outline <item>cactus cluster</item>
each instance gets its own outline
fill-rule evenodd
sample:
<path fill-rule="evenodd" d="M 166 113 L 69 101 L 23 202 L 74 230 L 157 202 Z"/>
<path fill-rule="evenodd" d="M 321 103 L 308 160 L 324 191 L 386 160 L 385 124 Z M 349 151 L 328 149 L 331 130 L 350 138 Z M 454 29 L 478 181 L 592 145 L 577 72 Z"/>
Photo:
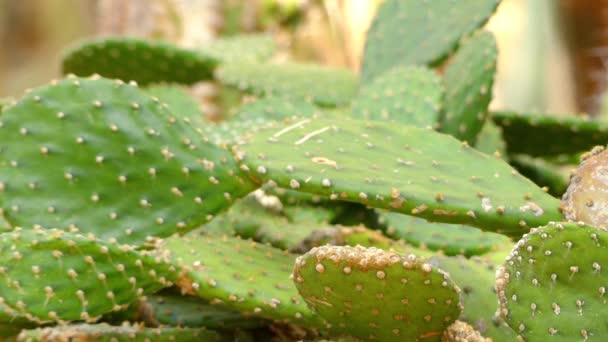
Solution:
<path fill-rule="evenodd" d="M 277 47 L 269 36 L 236 36 L 188 50 L 165 42 L 126 37 L 92 39 L 67 50 L 62 65 L 67 76 L 31 90 L 18 100 L 0 100 L 0 316 L 0 338 L 23 341 L 336 341 L 486 341 L 607 340 L 605 275 L 608 153 L 600 146 L 585 155 L 568 183 L 563 164 L 574 165 L 580 153 L 606 141 L 605 124 L 597 120 L 489 112 L 497 55 L 494 35 L 480 28 L 497 8 L 498 0 L 438 1 L 384 0 L 368 34 L 361 76 L 346 70 L 300 62 L 278 63 L 272 58 Z M 240 101 L 220 122 L 210 122 L 190 91 L 191 84 L 209 79 L 219 83 Z"/>

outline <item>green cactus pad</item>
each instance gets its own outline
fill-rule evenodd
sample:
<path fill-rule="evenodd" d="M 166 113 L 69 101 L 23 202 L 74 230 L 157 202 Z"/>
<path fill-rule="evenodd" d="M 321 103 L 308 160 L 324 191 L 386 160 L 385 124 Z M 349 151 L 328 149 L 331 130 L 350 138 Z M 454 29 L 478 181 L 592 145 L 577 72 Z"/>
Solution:
<path fill-rule="evenodd" d="M 233 199 L 244 196 L 255 187 L 246 179 L 241 177 L 230 152 L 204 141 L 196 130 L 182 120 L 177 119 L 163 106 L 133 86 L 105 79 L 70 78 L 32 91 L 2 115 L 0 166 L 1 201 L 7 221 L 15 226 L 29 227 L 40 225 L 45 227 L 79 229 L 84 233 L 92 233 L 102 239 L 116 239 L 122 243 L 142 243 L 149 236 L 168 236 L 177 231 L 185 232 L 205 223 L 217 213 L 231 205 Z"/>
<path fill-rule="evenodd" d="M 140 296 L 149 294 L 170 285 L 177 276 L 166 263 L 141 254 L 128 245 L 106 243 L 92 237 L 51 229 L 23 230 L 18 228 L 13 232 L 0 234 L 0 262 L 2 266 L 0 274 L 0 294 L 7 307 L 31 320 L 40 322 L 81 320 L 92 321 L 109 312 L 123 310 Z"/>
<path fill-rule="evenodd" d="M 144 91 L 155 98 L 158 98 L 162 105 L 175 115 L 181 119 L 192 124 L 195 128 L 200 129 L 208 125 L 207 121 L 204 114 L 200 108 L 200 104 L 187 92 L 187 88 L 179 85 L 161 84 L 147 86 Z"/>
<path fill-rule="evenodd" d="M 445 274 L 411 255 L 404 257 L 396 253 L 374 248 L 323 246 L 311 250 L 295 262 L 293 278 L 299 292 L 313 310 L 326 319 L 334 332 L 366 339 L 384 341 L 407 340 L 439 341 L 443 330 L 455 320 L 460 313 L 458 289 Z"/>
<path fill-rule="evenodd" d="M 163 342 L 185 342 L 198 341 L 202 342 L 221 341 L 229 341 L 216 332 L 204 329 L 188 328 L 173 328 L 169 327 L 159 328 L 147 328 L 133 325 L 113 326 L 104 323 L 91 325 L 89 324 L 67 325 L 53 327 L 32 329 L 22 331 L 18 337 L 18 341 L 29 342 L 75 341 L 98 342 L 144 342 L 148 341 Z"/>
<path fill-rule="evenodd" d="M 258 317 L 303 326 L 323 327 L 322 320 L 314 315 L 299 296 L 289 277 L 292 266 L 296 256 L 280 250 L 254 242 L 232 237 L 194 232 L 183 237 L 173 237 L 165 240 L 161 245 L 159 253 L 169 258 L 181 271 L 180 278 L 177 283 L 184 293 L 194 295 L 209 301 L 213 304 L 221 304 L 230 309 L 241 312 L 247 316 Z"/>
<path fill-rule="evenodd" d="M 472 0 L 456 2 L 447 1 L 387 0 L 380 7 L 368 33 L 366 42 L 362 67 L 362 80 L 368 82 L 385 71 L 397 65 L 409 64 L 434 66 L 440 63 L 456 48 L 461 37 L 470 33 L 483 25 L 493 13 L 500 0 Z"/>
<path fill-rule="evenodd" d="M 572 154 L 586 151 L 597 145 L 605 145 L 608 140 L 608 122 L 602 121 L 594 121 L 587 117 L 576 116 L 560 117 L 544 114 L 526 114 L 511 112 L 493 112 L 491 116 L 495 123 L 502 128 L 509 153 L 520 153 L 535 156 L 552 156 L 562 154 Z"/>
<path fill-rule="evenodd" d="M 518 174 L 501 159 L 483 154 L 449 136 L 426 129 L 392 123 L 353 121 L 338 121 L 305 119 L 293 124 L 281 126 L 269 131 L 256 134 L 250 143 L 241 147 L 237 154 L 241 161 L 241 167 L 260 183 L 272 181 L 279 186 L 316 194 L 334 199 L 362 203 L 374 208 L 381 208 L 421 217 L 433 222 L 457 223 L 476 226 L 485 230 L 520 236 L 532 227 L 561 219 L 558 200 L 545 193 L 530 181 Z"/>
<path fill-rule="evenodd" d="M 363 85 L 357 97 L 352 102 L 352 114 L 354 118 L 397 122 L 405 124 L 411 124 L 421 127 L 434 126 L 437 122 L 443 98 L 443 86 L 439 77 L 436 73 L 427 68 L 415 66 L 400 66 L 389 70 L 376 78 L 369 84 Z"/>
<path fill-rule="evenodd" d="M 432 223 L 422 219 L 397 213 L 385 212 L 380 215 L 387 227 L 387 234 L 392 237 L 403 240 L 415 246 L 423 246 L 431 250 L 440 251 L 447 255 L 461 255 L 470 256 L 483 254 L 496 249 L 507 244 L 512 243 L 510 239 L 503 235 L 491 232 L 485 232 L 479 229 L 462 225 L 436 223 Z"/>
<path fill-rule="evenodd" d="M 221 66 L 218 70 L 217 77 L 225 84 L 258 95 L 285 97 L 295 99 L 305 99 L 319 105 L 331 107 L 348 104 L 355 95 L 357 90 L 358 84 L 357 76 L 348 70 L 333 68 L 312 64 L 287 63 L 283 64 L 257 63 L 228 63 Z"/>
<path fill-rule="evenodd" d="M 242 313 L 226 309 L 218 305 L 212 305 L 207 302 L 197 298 L 175 295 L 152 295 L 143 300 L 138 304 L 139 318 L 149 326 L 196 327 L 205 327 L 209 329 L 225 330 L 234 329 L 247 329 L 259 327 L 268 323 L 256 318 L 246 317 Z"/>
<path fill-rule="evenodd" d="M 311 117 L 321 115 L 322 113 L 320 108 L 304 100 L 297 100 L 274 97 L 269 97 L 267 98 L 263 98 L 244 105 L 238 109 L 235 120 L 271 120 L 280 121 L 292 117 Z"/>
<path fill-rule="evenodd" d="M 504 140 L 502 136 L 502 129 L 495 124 L 491 120 L 487 120 L 483 126 L 477 137 L 477 141 L 475 145 L 475 148 L 480 151 L 489 155 L 498 153 L 498 155 L 502 156 L 506 156 L 506 145 Z"/>
<path fill-rule="evenodd" d="M 209 80 L 213 78 L 213 71 L 219 62 L 215 58 L 193 50 L 183 49 L 166 42 L 147 40 L 135 38 L 109 37 L 81 42 L 65 51 L 62 60 L 62 70 L 64 74 L 74 74 L 78 76 L 88 76 L 97 74 L 110 78 L 117 78 L 126 81 L 135 81 L 141 85 L 164 82 L 191 84 L 204 80 Z"/>
<path fill-rule="evenodd" d="M 452 256 L 450 257 L 434 257 L 429 259 L 428 262 L 433 265 L 449 274 L 450 278 L 457 284 L 461 290 L 461 303 L 464 309 L 459 319 L 470 324 L 484 335 L 491 338 L 495 341 L 515 341 L 517 335 L 501 318 L 496 316 L 498 305 L 496 294 L 494 289 L 496 268 L 494 265 L 483 261 L 476 257 L 468 259 L 461 256 Z"/>
<path fill-rule="evenodd" d="M 213 58 L 222 63 L 235 62 L 262 62 L 270 58 L 275 52 L 277 46 L 272 36 L 265 34 L 244 34 L 225 37 L 214 40 L 200 49 L 203 54 Z"/>
<path fill-rule="evenodd" d="M 547 187 L 549 193 L 557 197 L 561 197 L 565 192 L 569 183 L 569 179 L 568 172 L 563 170 L 564 168 L 539 158 L 535 158 L 525 155 L 512 155 L 509 162 L 514 167 L 523 175 L 535 182 L 538 185 L 542 187 Z"/>
<path fill-rule="evenodd" d="M 608 249 L 608 233 L 590 226 L 572 223 L 554 223 L 533 230 L 519 241 L 497 274 L 496 285 L 501 305 L 501 312 L 511 327 L 528 341 L 596 341 L 604 341 L 608 336 L 608 328 L 604 322 L 608 311 L 608 302 L 606 298 L 606 286 L 608 286 L 608 275 L 603 268 Z"/>
<path fill-rule="evenodd" d="M 446 91 L 444 109 L 440 123 L 441 131 L 452 135 L 460 140 L 465 140 L 472 144 L 476 143 L 477 135 L 482 128 L 488 112 L 488 106 L 492 98 L 492 88 L 496 69 L 497 49 L 493 33 L 482 31 L 464 42 L 445 72 L 444 82 Z"/>

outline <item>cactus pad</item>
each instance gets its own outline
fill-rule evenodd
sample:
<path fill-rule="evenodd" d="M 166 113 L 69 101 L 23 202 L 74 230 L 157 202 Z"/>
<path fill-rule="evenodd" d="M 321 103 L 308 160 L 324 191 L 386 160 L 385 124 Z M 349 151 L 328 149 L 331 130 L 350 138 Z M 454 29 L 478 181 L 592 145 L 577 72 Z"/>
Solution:
<path fill-rule="evenodd" d="M 267 132 L 257 133 L 249 144 L 243 146 L 238 154 L 242 165 L 260 184 L 273 180 L 278 186 L 321 195 L 331 199 L 362 203 L 374 208 L 381 208 L 421 217 L 434 222 L 458 223 L 475 226 L 488 230 L 519 236 L 532 227 L 562 218 L 557 200 L 520 175 L 501 159 L 483 154 L 449 136 L 426 129 L 392 123 L 353 121 L 337 121 L 306 119 L 295 123 L 281 126 Z"/>
<path fill-rule="evenodd" d="M 132 38 L 109 37 L 81 42 L 65 51 L 63 56 L 62 69 L 64 74 L 74 74 L 80 76 L 87 76 L 98 74 L 108 78 L 117 78 L 126 81 L 135 81 L 142 85 L 161 82 L 192 84 L 202 80 L 209 80 L 213 78 L 213 71 L 218 63 L 216 59 L 193 50 L 179 48 L 169 43 Z"/>
<path fill-rule="evenodd" d="M 180 279 L 177 283 L 184 293 L 198 296 L 215 304 L 222 304 L 231 309 L 239 311 L 248 316 L 258 317 L 305 326 L 322 326 L 322 320 L 314 315 L 298 295 L 295 286 L 290 282 L 289 277 L 293 262 L 297 256 L 271 247 L 233 237 L 194 232 L 183 237 L 173 237 L 165 240 L 161 246 L 160 253 L 166 256 L 181 270 Z"/>
<path fill-rule="evenodd" d="M 104 323 L 91 325 L 89 324 L 67 325 L 53 327 L 32 329 L 22 331 L 18 337 L 18 341 L 29 342 L 77 341 L 96 342 L 144 342 L 148 341 L 163 342 L 188 342 L 192 341 L 209 342 L 223 341 L 227 340 L 217 333 L 211 330 L 191 328 L 173 328 L 169 327 L 159 328 L 147 328 L 133 325 L 113 326 Z"/>
<path fill-rule="evenodd" d="M 432 223 L 420 218 L 404 215 L 397 213 L 386 212 L 381 214 L 381 216 L 387 225 L 387 234 L 392 237 L 402 239 L 415 246 L 422 246 L 435 251 L 441 251 L 447 255 L 457 255 L 461 254 L 466 256 L 479 255 L 495 249 L 499 247 L 511 243 L 510 239 L 503 235 L 490 232 L 485 232 L 479 229 L 467 226 L 450 224 Z"/>
<path fill-rule="evenodd" d="M 244 34 L 225 37 L 214 40 L 200 49 L 204 55 L 213 58 L 222 63 L 247 61 L 248 62 L 261 62 L 270 58 L 274 53 L 276 49 L 276 44 L 271 36 L 267 34 Z"/>
<path fill-rule="evenodd" d="M 258 95 L 285 97 L 295 99 L 305 99 L 319 105 L 331 107 L 348 104 L 355 95 L 358 85 L 357 76 L 348 70 L 333 68 L 311 64 L 288 63 L 284 64 L 256 63 L 226 63 L 219 68 L 217 75 L 220 81 L 227 85 Z"/>
<path fill-rule="evenodd" d="M 400 66 L 389 70 L 376 78 L 368 85 L 364 85 L 352 104 L 352 114 L 353 118 L 387 121 L 391 121 L 423 127 L 435 125 L 439 115 L 443 98 L 443 88 L 439 76 L 429 69 L 416 66 Z"/>
<path fill-rule="evenodd" d="M 366 42 L 362 67 L 362 80 L 368 82 L 385 71 L 397 65 L 410 64 L 435 66 L 440 63 L 456 48 L 461 37 L 470 33 L 483 25 L 493 13 L 500 0 L 470 0 L 456 4 L 451 1 L 388 0 L 380 6 L 368 33 Z"/>
<path fill-rule="evenodd" d="M 170 270 L 170 266 L 143 255 L 127 245 L 105 243 L 92 237 L 55 230 L 38 229 L 32 230 L 17 229 L 13 232 L 0 234 L 0 260 L 1 270 L 0 293 L 7 308 L 12 309 L 30 319 L 39 322 L 81 320 L 91 321 L 108 312 L 123 310 L 140 296 L 151 293 L 170 285 L 176 274 Z"/>
<path fill-rule="evenodd" d="M 545 114 L 526 114 L 511 112 L 493 112 L 491 116 L 495 123 L 502 127 L 504 137 L 509 153 L 520 153 L 535 156 L 552 156 L 562 154 L 572 154 L 586 151 L 597 145 L 604 145 L 608 140 L 608 122 L 602 121 L 594 121 L 587 117 L 574 116 L 558 117 Z"/>
<path fill-rule="evenodd" d="M 465 140 L 472 144 L 476 143 L 477 135 L 482 128 L 488 112 L 488 106 L 492 98 L 492 88 L 496 69 L 497 49 L 493 33 L 482 31 L 465 41 L 446 70 L 444 80 L 446 90 L 444 108 L 440 124 L 441 131 L 452 135 L 460 140 Z"/>
<path fill-rule="evenodd" d="M 324 246 L 315 248 L 296 260 L 293 277 L 298 290 L 311 308 L 330 323 L 333 331 L 365 339 L 376 339 L 382 341 L 425 339 L 439 341 L 443 330 L 455 320 L 460 313 L 458 294 L 459 290 L 445 274 L 411 255 L 404 257 L 394 252 L 389 252 L 375 248 Z"/>
<path fill-rule="evenodd" d="M 38 224 L 46 227 L 79 229 L 84 233 L 92 233 L 103 239 L 117 239 L 122 243 L 142 243 L 149 236 L 168 236 L 177 231 L 188 231 L 207 221 L 216 213 L 230 206 L 233 199 L 247 194 L 254 187 L 245 179 L 240 177 L 230 152 L 204 141 L 196 130 L 178 118 L 157 102 L 133 86 L 105 79 L 69 78 L 32 91 L 2 115 L 0 166 L 1 201 L 7 221 L 15 226 L 31 227 Z"/>
<path fill-rule="evenodd" d="M 496 285 L 501 305 L 501 312 L 511 327 L 528 341 L 542 341 L 546 340 L 571 341 L 604 340 L 608 334 L 605 318 L 608 312 L 608 303 L 606 299 L 607 273 L 602 269 L 608 249 L 608 233 L 594 227 L 572 223 L 553 223 L 545 227 L 534 229 L 520 240 L 497 274 Z"/>

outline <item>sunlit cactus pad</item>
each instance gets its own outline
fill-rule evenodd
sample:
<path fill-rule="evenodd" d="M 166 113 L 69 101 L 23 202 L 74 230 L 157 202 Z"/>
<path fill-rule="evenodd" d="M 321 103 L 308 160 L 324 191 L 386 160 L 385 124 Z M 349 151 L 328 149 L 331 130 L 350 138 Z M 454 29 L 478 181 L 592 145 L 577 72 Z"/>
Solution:
<path fill-rule="evenodd" d="M 558 200 L 547 194 L 531 182 L 520 175 L 500 158 L 483 154 L 449 136 L 426 129 L 392 123 L 303 119 L 294 123 L 256 134 L 250 143 L 240 148 L 241 168 L 247 170 L 260 184 L 273 180 L 278 186 L 321 195 L 334 199 L 363 203 L 372 207 L 381 208 L 421 217 L 431 221 L 472 225 L 487 230 L 520 236 L 532 227 L 561 219 Z"/>
<path fill-rule="evenodd" d="M 446 91 L 445 96 L 444 110 L 440 124 L 441 131 L 452 135 L 460 140 L 465 140 L 472 144 L 476 144 L 477 136 L 485 121 L 488 111 L 488 107 L 492 98 L 492 88 L 496 71 L 497 51 L 496 42 L 492 32 L 481 31 L 463 42 L 462 46 L 457 52 L 445 71 L 444 83 Z"/>
<path fill-rule="evenodd" d="M 107 243 L 89 236 L 55 230 L 39 229 L 31 230 L 17 229 L 13 232 L 0 234 L 0 292 L 5 311 L 18 313 L 32 320 L 39 322 L 83 320 L 92 321 L 109 312 L 124 310 L 128 305 L 136 301 L 138 297 L 149 294 L 171 285 L 176 275 L 171 269 L 170 265 L 140 253 L 130 246 Z"/>
<path fill-rule="evenodd" d="M 81 341 L 85 342 L 141 342 L 151 341 L 160 342 L 188 342 L 192 341 L 209 342 L 214 342 L 227 341 L 230 340 L 211 330 L 192 328 L 174 328 L 170 327 L 156 328 L 146 328 L 142 326 L 131 325 L 113 326 L 104 323 L 100 324 L 89 324 L 67 325 L 54 327 L 40 328 L 22 331 L 19 335 L 17 341 L 24 342 L 35 342 L 72 341 L 77 342 Z"/>
<path fill-rule="evenodd" d="M 234 237 L 194 232 L 183 237 L 173 237 L 165 240 L 162 244 L 159 253 L 168 258 L 178 269 L 180 277 L 177 283 L 184 293 L 200 297 L 214 304 L 221 304 L 241 312 L 246 316 L 257 317 L 304 326 L 323 327 L 322 320 L 313 314 L 300 297 L 289 277 L 296 256 L 272 247 Z"/>
<path fill-rule="evenodd" d="M 368 34 L 366 42 L 362 70 L 362 80 L 369 81 L 395 65 L 411 64 L 422 65 L 437 65 L 447 57 L 457 46 L 460 39 L 484 24 L 493 13 L 500 1 L 494 0 L 440 1 L 400 0 L 386 0 L 379 8 Z"/>
<path fill-rule="evenodd" d="M 327 320 L 334 332 L 357 337 L 367 340 L 391 341 L 396 340 L 420 340 L 439 341 L 443 330 L 459 316 L 460 310 L 458 295 L 459 290 L 445 274 L 420 260 L 413 255 L 405 256 L 375 248 L 327 246 L 315 248 L 296 260 L 293 277 L 298 290 L 312 309 Z"/>
<path fill-rule="evenodd" d="M 552 223 L 545 227 L 535 229 L 519 241 L 497 275 L 496 285 L 501 305 L 501 312 L 511 327 L 528 341 L 554 340 L 559 341 L 602 341 L 608 338 L 608 329 L 604 321 L 608 313 L 608 304 L 606 292 L 608 277 L 605 271 L 605 263 L 608 250 L 608 233 L 591 226 L 574 223 Z"/>
<path fill-rule="evenodd" d="M 443 98 L 443 87 L 440 77 L 433 71 L 424 67 L 412 66 L 400 66 L 389 70 L 376 78 L 372 82 L 363 85 L 359 93 L 352 103 L 352 114 L 354 118 L 397 122 L 405 124 L 410 124 L 421 127 L 434 126 L 437 122 Z"/>
<path fill-rule="evenodd" d="M 296 99 L 305 99 L 317 104 L 331 107 L 348 104 L 355 95 L 358 85 L 358 80 L 355 74 L 345 69 L 333 68 L 314 64 L 292 63 L 275 64 L 271 63 L 244 63 L 228 63 L 221 66 L 218 70 L 217 76 L 221 82 L 247 92 L 268 96 L 272 95 Z"/>
<path fill-rule="evenodd" d="M 381 214 L 387 227 L 387 234 L 398 239 L 402 239 L 415 246 L 422 246 L 431 250 L 440 251 L 448 255 L 462 255 L 469 256 L 482 254 L 513 242 L 506 236 L 491 232 L 485 232 L 477 228 L 461 225 L 438 223 L 432 223 L 420 218 L 409 216 L 397 213 L 386 212 Z"/>
<path fill-rule="evenodd" d="M 162 82 L 170 82 L 186 84 L 192 84 L 202 80 L 208 80 L 213 78 L 213 71 L 219 63 L 217 59 L 197 51 L 180 48 L 167 42 L 148 40 L 137 38 L 110 37 L 108 38 L 99 38 L 78 43 L 64 52 L 62 64 L 62 70 L 64 74 L 74 74 L 78 76 L 88 76 L 97 74 L 110 78 L 117 78 L 126 81 L 135 81 L 141 85 Z"/>
<path fill-rule="evenodd" d="M 507 148 L 510 153 L 522 153 L 534 156 L 546 156 L 562 154 L 570 154 L 587 151 L 596 145 L 605 145 L 608 140 L 608 123 L 604 121 L 594 120 L 588 117 L 564 116 L 559 116 L 543 114 L 507 112 L 492 112 L 492 118 L 498 125 L 502 127 L 504 138 L 507 144 Z"/>
<path fill-rule="evenodd" d="M 246 179 L 241 177 L 230 152 L 208 142 L 188 123 L 176 116 L 157 100 L 140 91 L 137 87 L 118 81 L 102 79 L 67 78 L 34 90 L 23 97 L 18 104 L 3 112 L 1 131 L 3 136 L 0 146 L 0 183 L 2 208 L 9 223 L 27 228 L 37 225 L 52 228 L 79 229 L 105 239 L 116 239 L 122 243 L 143 243 L 147 237 L 168 236 L 177 231 L 188 231 L 211 219 L 213 215 L 230 206 L 233 199 L 246 195 L 254 186 Z"/>

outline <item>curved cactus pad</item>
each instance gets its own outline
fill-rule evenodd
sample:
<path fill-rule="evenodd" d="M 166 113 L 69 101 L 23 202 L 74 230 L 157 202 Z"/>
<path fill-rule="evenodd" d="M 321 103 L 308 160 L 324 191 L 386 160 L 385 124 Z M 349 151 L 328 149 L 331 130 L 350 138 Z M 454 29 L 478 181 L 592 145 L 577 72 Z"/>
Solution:
<path fill-rule="evenodd" d="M 604 322 L 608 311 L 608 302 L 606 298 L 606 288 L 608 284 L 608 274 L 602 269 L 608 252 L 608 232 L 593 227 L 571 223 L 553 223 L 547 226 L 533 230 L 520 240 L 497 274 L 496 286 L 501 304 L 501 312 L 511 327 L 529 341 L 544 340 L 567 341 L 605 340 L 608 335 L 608 328 Z"/>
<path fill-rule="evenodd" d="M 368 33 L 365 48 L 362 70 L 362 79 L 367 82 L 398 64 L 436 65 L 442 61 L 456 48 L 461 37 L 468 34 L 483 25 L 493 13 L 500 0 L 472 0 L 456 2 L 448 1 L 392 0 L 386 0 L 380 7 Z"/>
<path fill-rule="evenodd" d="M 113 326 L 103 323 L 91 325 L 89 324 L 67 325 L 54 327 L 31 329 L 22 331 L 18 337 L 18 341 L 37 342 L 66 341 L 107 342 L 143 342 L 147 341 L 164 342 L 188 342 L 192 341 L 209 342 L 223 341 L 228 339 L 223 339 L 218 333 L 210 330 L 191 328 L 174 328 L 170 327 L 156 328 L 148 328 L 137 326 Z"/>
<path fill-rule="evenodd" d="M 495 39 L 492 33 L 483 31 L 465 41 L 446 70 L 444 81 L 446 91 L 444 109 L 440 124 L 441 131 L 452 135 L 460 140 L 465 140 L 474 145 L 485 121 L 488 111 L 488 106 L 492 98 L 492 88 L 496 69 L 497 51 Z"/>
<path fill-rule="evenodd" d="M 92 237 L 56 230 L 37 229 L 33 230 L 23 230 L 18 228 L 13 232 L 0 234 L 0 293 L 7 310 L 13 310 L 35 321 L 47 321 L 94 320 L 104 313 L 123 310 L 140 296 L 151 293 L 170 285 L 176 275 L 168 264 L 144 255 L 125 245 L 106 243 Z"/>
<path fill-rule="evenodd" d="M 291 268 L 296 256 L 280 250 L 240 238 L 194 232 L 183 237 L 174 237 L 167 239 L 162 243 L 159 253 L 169 258 L 181 271 L 180 278 L 177 283 L 184 293 L 194 295 L 207 300 L 214 304 L 222 304 L 231 309 L 239 311 L 249 316 L 259 317 L 306 326 L 322 327 L 322 320 L 315 316 L 299 297 L 294 285 L 289 280 Z"/>
<path fill-rule="evenodd" d="M 126 81 L 135 81 L 142 85 L 151 83 L 166 82 L 188 84 L 192 84 L 202 80 L 208 80 L 213 78 L 213 71 L 218 63 L 217 59 L 197 51 L 180 48 L 169 43 L 135 38 L 111 37 L 80 42 L 63 53 L 62 70 L 64 74 L 74 74 L 78 76 L 88 76 L 97 74 L 110 78 L 117 78 Z"/>
<path fill-rule="evenodd" d="M 510 239 L 503 235 L 491 232 L 485 232 L 477 228 L 461 225 L 438 223 L 432 223 L 420 218 L 404 215 L 397 213 L 386 212 L 381 215 L 387 225 L 387 234 L 395 238 L 402 239 L 415 246 L 423 246 L 431 250 L 441 251 L 448 255 L 457 255 L 461 254 L 466 256 L 479 255 L 505 245 L 511 243 Z"/>
<path fill-rule="evenodd" d="M 433 126 L 437 123 L 443 97 L 443 86 L 439 77 L 436 73 L 427 68 L 415 66 L 400 66 L 389 70 L 376 78 L 368 85 L 363 86 L 358 96 L 352 102 L 352 114 L 353 118 L 389 121 L 415 125 L 420 127 Z"/>
<path fill-rule="evenodd" d="M 491 116 L 495 123 L 502 127 L 504 137 L 507 144 L 507 148 L 510 153 L 521 153 L 536 156 L 545 156 L 563 154 L 572 154 L 586 151 L 597 145 L 605 145 L 608 140 L 608 122 L 600 121 L 594 121 L 590 118 L 577 116 L 559 117 L 546 114 L 527 114 L 511 112 L 493 112 Z"/>
<path fill-rule="evenodd" d="M 460 309 L 458 296 L 459 290 L 445 274 L 411 255 L 404 257 L 394 252 L 388 252 L 377 248 L 324 246 L 314 248 L 296 260 L 293 277 L 299 292 L 313 310 L 328 321 L 335 332 L 371 340 L 386 341 L 422 339 L 432 341 L 439 341 L 441 333 L 460 315 Z"/>
<path fill-rule="evenodd" d="M 242 169 L 249 170 L 251 177 L 262 183 L 274 181 L 278 186 L 321 195 L 334 199 L 363 203 L 376 208 L 382 208 L 424 218 L 431 221 L 472 225 L 488 230 L 519 236 L 532 227 L 562 218 L 557 200 L 517 173 L 501 159 L 483 154 L 449 136 L 426 129 L 392 123 L 353 121 L 338 121 L 305 119 L 290 125 L 255 134 L 250 143 L 242 147 L 239 154 Z"/>
<path fill-rule="evenodd" d="M 244 34 L 242 35 L 228 36 L 211 41 L 208 45 L 203 46 L 200 51 L 206 55 L 213 58 L 222 63 L 247 61 L 252 62 L 261 62 L 270 58 L 274 53 L 276 49 L 276 44 L 272 36 L 267 34 Z"/>
<path fill-rule="evenodd" d="M 179 231 L 188 231 L 206 222 L 216 213 L 230 206 L 233 199 L 247 194 L 254 187 L 245 179 L 240 177 L 231 153 L 203 140 L 200 134 L 188 124 L 176 118 L 162 105 L 133 86 L 105 79 L 70 78 L 32 91 L 2 115 L 2 138 L 0 156 L 0 197 L 6 218 L 14 226 L 32 227 L 38 224 L 45 227 L 77 229 L 104 239 L 116 239 L 122 243 L 142 243 L 149 236 L 167 236 Z"/>
<path fill-rule="evenodd" d="M 333 68 L 312 64 L 287 63 L 283 64 L 257 63 L 228 63 L 219 67 L 217 75 L 220 81 L 229 86 L 237 87 L 242 90 L 259 95 L 268 95 L 309 100 L 319 105 L 330 106 L 336 106 L 348 104 L 355 95 L 358 85 L 357 76 L 348 70 Z"/>

